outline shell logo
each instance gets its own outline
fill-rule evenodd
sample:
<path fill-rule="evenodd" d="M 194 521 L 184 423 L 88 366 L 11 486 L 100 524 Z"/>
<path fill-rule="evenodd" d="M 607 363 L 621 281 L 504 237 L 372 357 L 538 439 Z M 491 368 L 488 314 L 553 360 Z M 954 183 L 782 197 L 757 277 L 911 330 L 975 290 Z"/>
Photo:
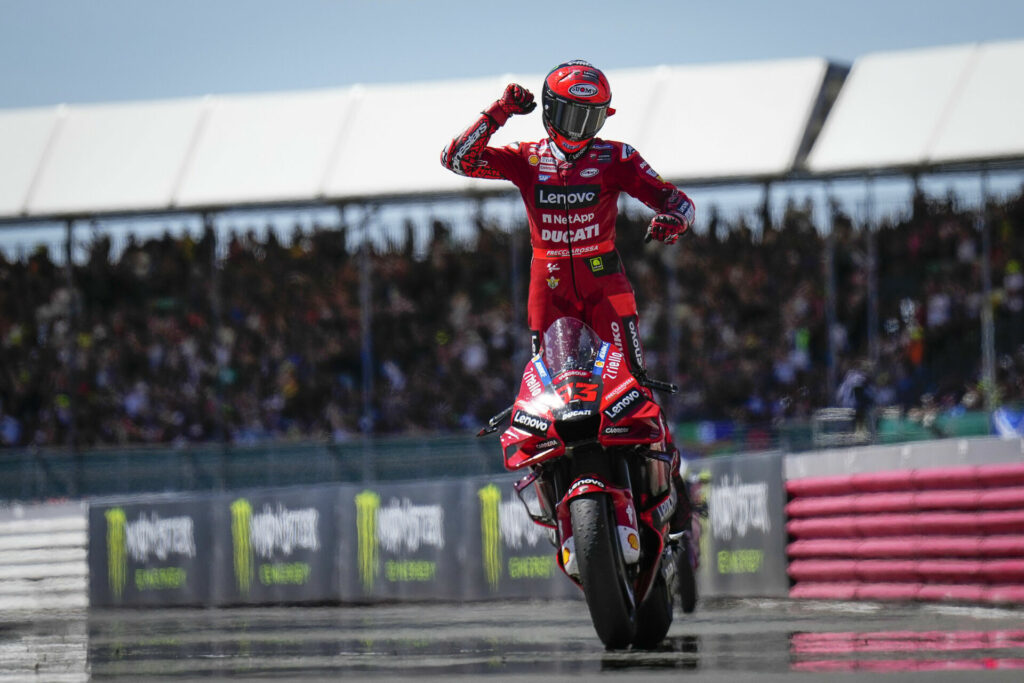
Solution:
<path fill-rule="evenodd" d="M 571 554 L 568 548 L 562 548 L 562 560 L 563 566 L 568 565 L 571 558 Z"/>
<path fill-rule="evenodd" d="M 633 533 L 629 533 L 627 539 L 627 541 L 630 547 L 634 550 L 639 550 L 639 541 L 637 535 Z"/>

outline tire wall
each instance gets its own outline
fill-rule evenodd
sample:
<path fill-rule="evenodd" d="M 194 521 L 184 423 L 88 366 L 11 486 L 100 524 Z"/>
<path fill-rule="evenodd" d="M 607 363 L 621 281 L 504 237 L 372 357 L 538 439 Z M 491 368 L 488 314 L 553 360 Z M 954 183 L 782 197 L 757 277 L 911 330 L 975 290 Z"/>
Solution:
<path fill-rule="evenodd" d="M 1024 440 L 974 439 L 948 440 L 877 449 L 853 449 L 791 458 L 786 465 L 786 516 L 788 573 L 792 581 L 791 598 L 858 600 L 944 601 L 983 604 L 1024 604 Z"/>

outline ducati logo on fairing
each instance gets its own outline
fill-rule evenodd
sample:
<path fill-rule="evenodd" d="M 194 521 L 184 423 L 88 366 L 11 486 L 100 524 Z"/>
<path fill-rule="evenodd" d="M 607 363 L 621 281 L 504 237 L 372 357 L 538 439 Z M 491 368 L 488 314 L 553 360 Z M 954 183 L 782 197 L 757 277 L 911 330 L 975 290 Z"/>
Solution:
<path fill-rule="evenodd" d="M 512 421 L 512 425 L 523 430 L 536 435 L 541 436 L 546 434 L 550 426 L 550 422 L 539 417 L 530 414 L 521 410 L 517 411 Z"/>
<path fill-rule="evenodd" d="M 614 422 L 623 417 L 637 407 L 638 407 L 642 399 L 642 395 L 638 389 L 634 388 L 623 396 L 611 406 L 604 411 L 605 416 L 610 420 Z"/>

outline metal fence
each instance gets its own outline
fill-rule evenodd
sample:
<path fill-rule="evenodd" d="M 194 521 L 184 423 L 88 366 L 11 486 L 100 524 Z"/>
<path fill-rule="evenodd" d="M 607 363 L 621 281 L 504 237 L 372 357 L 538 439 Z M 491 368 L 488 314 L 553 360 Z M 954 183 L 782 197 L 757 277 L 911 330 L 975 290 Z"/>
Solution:
<path fill-rule="evenodd" d="M 277 443 L 247 447 L 216 445 L 182 448 L 160 447 L 128 449 L 106 449 L 75 453 L 65 450 L 0 450 L 0 500 L 40 500 L 154 492 L 226 490 L 357 481 L 383 481 L 491 474 L 504 471 L 497 441 L 460 435 L 416 438 L 370 439 L 341 443 Z"/>
<path fill-rule="evenodd" d="M 279 442 L 248 446 L 217 444 L 181 448 L 167 447 L 109 448 L 75 452 L 65 449 L 0 449 L 0 501 L 28 501 L 158 492 L 226 490 L 349 482 L 378 482 L 497 474 L 505 471 L 497 437 L 477 438 L 469 434 L 434 435 L 356 439 L 345 442 Z M 819 410 L 812 420 L 760 425 L 729 423 L 680 423 L 672 430 L 685 458 L 693 458 L 772 450 L 791 453 L 834 447 L 890 444 L 991 434 L 989 415 L 983 411 L 911 419 L 885 410 L 874 414 L 868 434 L 857 433 L 850 411 Z"/>

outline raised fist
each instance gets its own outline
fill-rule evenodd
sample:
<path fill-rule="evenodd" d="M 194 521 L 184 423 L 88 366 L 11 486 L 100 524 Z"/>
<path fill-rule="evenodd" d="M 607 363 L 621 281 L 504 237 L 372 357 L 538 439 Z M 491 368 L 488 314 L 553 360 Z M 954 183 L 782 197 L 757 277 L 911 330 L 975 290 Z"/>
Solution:
<path fill-rule="evenodd" d="M 648 239 L 652 238 L 670 245 L 675 243 L 681 235 L 685 233 L 689 227 L 687 223 L 674 214 L 668 213 L 661 213 L 654 216 L 651 220 L 647 233 Z"/>
<path fill-rule="evenodd" d="M 498 103 L 504 113 L 509 116 L 517 114 L 527 114 L 533 111 L 536 107 L 533 94 L 525 88 L 515 83 L 510 83 L 506 88 Z"/>

